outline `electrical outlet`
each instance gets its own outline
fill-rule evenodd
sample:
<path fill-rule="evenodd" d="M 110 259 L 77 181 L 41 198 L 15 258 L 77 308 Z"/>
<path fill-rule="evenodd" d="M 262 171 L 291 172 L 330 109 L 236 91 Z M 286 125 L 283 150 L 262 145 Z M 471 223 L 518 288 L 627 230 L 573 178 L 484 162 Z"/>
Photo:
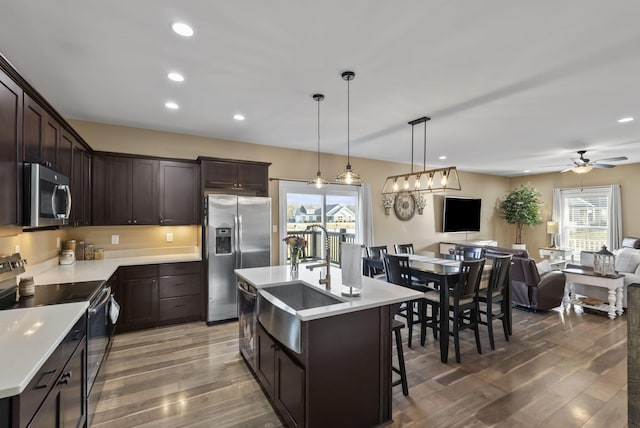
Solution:
<path fill-rule="evenodd" d="M 14 248 L 14 253 L 19 253 L 20 251 L 20 245 L 15 245 Z"/>
<path fill-rule="evenodd" d="M 61 248 L 61 244 L 60 237 L 56 237 L 56 248 L 59 249 Z"/>
<path fill-rule="evenodd" d="M 111 235 L 111 244 L 115 245 L 119 244 L 119 235 Z"/>
<path fill-rule="evenodd" d="M 273 225 L 272 227 L 272 231 L 273 233 L 277 233 L 278 231 L 278 227 L 277 225 Z"/>
<path fill-rule="evenodd" d="M 173 233 L 169 232 L 167 232 L 166 235 L 166 242 L 173 242 Z"/>

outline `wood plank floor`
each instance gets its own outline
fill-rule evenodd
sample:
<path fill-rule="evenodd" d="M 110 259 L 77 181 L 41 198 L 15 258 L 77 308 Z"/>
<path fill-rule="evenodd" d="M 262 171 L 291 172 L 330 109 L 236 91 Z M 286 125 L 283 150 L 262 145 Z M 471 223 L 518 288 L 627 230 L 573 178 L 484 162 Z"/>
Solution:
<path fill-rule="evenodd" d="M 403 332 L 410 396 L 404 398 L 399 387 L 393 389 L 393 421 L 389 427 L 627 427 L 627 331 L 626 316 L 612 321 L 605 316 L 588 313 L 551 311 L 546 313 L 530 313 L 514 309 L 514 336 L 506 343 L 497 322 L 496 351 L 490 351 L 485 327 L 481 327 L 483 354 L 477 354 L 472 331 L 462 333 L 462 364 L 440 362 L 437 343 L 430 336 L 425 347 L 416 346 L 419 334 L 415 334 L 413 350 L 406 347 L 406 328 Z M 237 322 L 210 327 L 196 323 L 118 335 L 105 367 L 107 378 L 91 427 L 281 427 L 280 422 L 238 352 Z"/>

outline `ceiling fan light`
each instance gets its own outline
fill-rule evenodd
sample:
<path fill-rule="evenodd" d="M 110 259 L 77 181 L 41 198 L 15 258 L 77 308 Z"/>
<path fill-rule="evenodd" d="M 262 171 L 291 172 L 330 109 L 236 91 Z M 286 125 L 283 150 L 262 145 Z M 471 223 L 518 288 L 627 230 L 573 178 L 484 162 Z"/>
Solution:
<path fill-rule="evenodd" d="M 579 165 L 581 166 L 576 166 L 572 168 L 572 171 L 575 173 L 582 174 L 590 172 L 593 168 L 592 166 L 588 165 Z"/>

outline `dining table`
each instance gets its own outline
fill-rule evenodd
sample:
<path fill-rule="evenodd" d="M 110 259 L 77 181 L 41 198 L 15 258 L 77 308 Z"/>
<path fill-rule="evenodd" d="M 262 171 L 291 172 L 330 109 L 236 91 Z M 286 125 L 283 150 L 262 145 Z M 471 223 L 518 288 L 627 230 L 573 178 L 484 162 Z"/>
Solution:
<path fill-rule="evenodd" d="M 441 318 L 439 323 L 439 344 L 441 361 L 447 364 L 449 345 L 449 310 L 448 303 L 450 290 L 458 281 L 461 260 L 459 256 L 429 252 L 422 252 L 418 254 L 408 254 L 411 275 L 428 283 L 434 282 L 440 294 L 440 300 L 439 313 Z M 363 257 L 362 269 L 365 276 L 372 276 L 377 272 L 384 270 L 384 264 L 381 258 Z M 491 267 L 491 261 L 488 257 L 482 277 L 481 288 L 487 286 Z M 511 334 L 511 300 L 509 288 L 507 286 L 506 297 L 509 302 L 506 315 L 509 334 Z"/>

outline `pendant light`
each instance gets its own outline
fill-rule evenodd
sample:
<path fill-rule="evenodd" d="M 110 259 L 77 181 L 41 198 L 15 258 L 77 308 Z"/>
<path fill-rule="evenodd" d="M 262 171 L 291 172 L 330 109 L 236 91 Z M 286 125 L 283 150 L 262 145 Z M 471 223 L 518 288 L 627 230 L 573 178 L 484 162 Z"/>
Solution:
<path fill-rule="evenodd" d="M 320 169 L 320 103 L 324 98 L 324 94 L 314 94 L 313 98 L 317 103 L 317 113 L 318 117 L 317 122 L 317 137 L 318 135 L 317 144 L 317 172 L 316 177 L 309 181 L 309 185 L 314 185 L 318 189 L 320 189 L 326 185 L 327 181 L 322 177 Z"/>
<path fill-rule="evenodd" d="M 347 80 L 347 147 L 348 151 L 347 156 L 347 164 L 343 172 L 336 177 L 336 182 L 347 184 L 354 184 L 362 182 L 362 178 L 354 171 L 352 169 L 350 162 L 350 81 L 355 78 L 355 73 L 351 71 L 346 71 L 341 74 L 343 80 Z"/>

